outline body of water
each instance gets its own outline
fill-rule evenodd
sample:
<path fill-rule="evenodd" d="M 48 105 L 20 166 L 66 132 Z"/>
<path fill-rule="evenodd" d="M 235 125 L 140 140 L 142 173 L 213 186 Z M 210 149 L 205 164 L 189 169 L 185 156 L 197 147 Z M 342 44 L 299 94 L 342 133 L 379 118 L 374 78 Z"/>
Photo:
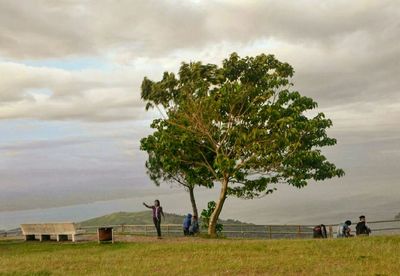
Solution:
<path fill-rule="evenodd" d="M 395 197 L 391 199 L 387 198 L 366 198 L 355 197 L 343 198 L 315 197 L 305 190 L 297 193 L 287 190 L 260 199 L 246 200 L 234 198 L 227 198 L 221 217 L 225 219 L 234 219 L 257 224 L 316 224 L 323 223 L 327 224 L 341 222 L 347 219 L 356 220 L 360 214 L 366 215 L 369 220 L 393 219 L 399 211 L 399 204 Z M 180 214 L 191 212 L 191 206 L 187 193 L 179 189 L 160 189 L 156 196 L 153 191 L 146 195 L 141 194 L 132 198 L 101 201 L 85 204 L 80 204 L 62 207 L 13 211 L 0 211 L 0 229 L 10 229 L 18 227 L 22 223 L 65 222 L 77 222 L 91 218 L 121 211 L 133 212 L 146 210 L 141 202 L 152 203 L 156 198 L 160 200 L 165 212 Z M 217 199 L 218 189 L 211 190 L 198 190 L 196 194 L 198 207 L 200 211 L 206 206 L 208 201 Z"/>

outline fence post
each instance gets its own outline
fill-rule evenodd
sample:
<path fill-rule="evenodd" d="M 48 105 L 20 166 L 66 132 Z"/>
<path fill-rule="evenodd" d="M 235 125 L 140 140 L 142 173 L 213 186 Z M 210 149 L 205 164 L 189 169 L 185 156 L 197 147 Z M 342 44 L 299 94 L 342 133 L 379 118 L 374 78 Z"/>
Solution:
<path fill-rule="evenodd" d="M 121 227 L 121 232 L 124 233 L 124 224 L 122 224 Z"/>
<path fill-rule="evenodd" d="M 145 236 L 147 236 L 147 225 L 145 225 Z"/>
<path fill-rule="evenodd" d="M 167 224 L 167 236 L 169 236 L 169 224 Z"/>
<path fill-rule="evenodd" d="M 297 238 L 300 238 L 301 236 L 301 225 L 298 225 L 297 234 Z"/>
<path fill-rule="evenodd" d="M 333 228 L 331 224 L 329 227 L 329 237 L 332 238 L 333 238 Z"/>
<path fill-rule="evenodd" d="M 269 238 L 272 239 L 272 227 L 270 224 L 269 229 Z"/>

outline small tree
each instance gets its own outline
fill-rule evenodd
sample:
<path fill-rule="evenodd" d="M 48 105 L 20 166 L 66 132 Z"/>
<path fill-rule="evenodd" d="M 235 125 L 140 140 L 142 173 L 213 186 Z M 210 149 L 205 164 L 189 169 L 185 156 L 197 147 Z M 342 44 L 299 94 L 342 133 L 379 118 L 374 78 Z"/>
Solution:
<path fill-rule="evenodd" d="M 154 82 L 145 78 L 142 84 L 142 97 L 148 101 L 147 107 L 161 105 L 168 117 L 163 121 L 169 126 L 174 126 L 177 131 L 173 139 L 188 135 L 195 146 L 191 152 L 197 154 L 181 156 L 181 162 L 195 164 L 196 168 L 205 168 L 216 182 L 220 182 L 220 194 L 210 218 L 208 234 L 216 236 L 216 224 L 227 196 L 232 195 L 245 198 L 251 198 L 270 193 L 275 190 L 278 183 L 285 183 L 300 188 L 306 186 L 310 179 L 317 181 L 344 175 L 343 171 L 327 160 L 319 148 L 336 144 L 336 140 L 327 136 L 326 131 L 333 123 L 321 113 L 312 117 L 305 115 L 308 111 L 317 108 L 317 103 L 310 98 L 301 96 L 299 92 L 290 90 L 292 85 L 289 79 L 293 76 L 293 69 L 289 64 L 278 61 L 274 56 L 262 54 L 258 56 L 241 58 L 234 52 L 228 59 L 224 60 L 221 67 L 211 64 L 204 65 L 200 62 L 181 64 L 178 78 L 172 73 L 164 73 L 162 81 Z M 186 151 L 187 144 L 182 144 L 182 150 Z"/>
<path fill-rule="evenodd" d="M 199 217 L 198 210 L 195 198 L 194 191 L 195 186 L 213 187 L 213 179 L 211 174 L 205 167 L 196 165 L 198 162 L 204 160 L 203 155 L 212 162 L 214 157 L 211 151 L 202 150 L 198 151 L 198 146 L 192 138 L 192 136 L 184 133 L 181 128 L 168 124 L 168 120 L 155 119 L 151 125 L 154 130 L 154 133 L 141 140 L 141 149 L 148 153 L 148 159 L 146 163 L 147 172 L 151 180 L 159 187 L 161 181 L 179 184 L 188 191 L 193 212 L 193 215 Z"/>

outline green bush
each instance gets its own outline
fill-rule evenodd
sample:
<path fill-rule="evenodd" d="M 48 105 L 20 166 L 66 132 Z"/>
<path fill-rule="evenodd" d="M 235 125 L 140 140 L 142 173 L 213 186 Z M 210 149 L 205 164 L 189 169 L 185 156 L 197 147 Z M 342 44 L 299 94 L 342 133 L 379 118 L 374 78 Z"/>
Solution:
<path fill-rule="evenodd" d="M 202 228 L 206 229 L 208 228 L 211 215 L 213 212 L 216 206 L 216 205 L 215 201 L 209 201 L 207 205 L 207 209 L 203 209 L 201 213 L 202 227 Z M 217 235 L 220 236 L 223 229 L 223 225 L 221 223 L 217 223 L 216 227 Z"/>

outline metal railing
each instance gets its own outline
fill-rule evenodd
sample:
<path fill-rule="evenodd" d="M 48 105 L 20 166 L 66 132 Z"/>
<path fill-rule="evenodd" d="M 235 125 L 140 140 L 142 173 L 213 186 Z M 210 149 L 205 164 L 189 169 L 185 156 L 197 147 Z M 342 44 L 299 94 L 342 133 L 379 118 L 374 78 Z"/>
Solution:
<path fill-rule="evenodd" d="M 15 229 L 11 230 L 5 231 L 6 230 L 0 231 L 0 237 L 17 237 L 22 235 L 22 231 L 19 229 Z"/>
<path fill-rule="evenodd" d="M 283 239 L 287 238 L 291 239 L 312 238 L 314 225 L 266 225 L 244 224 L 224 224 L 222 235 L 229 238 L 264 239 Z M 80 233 L 87 235 L 96 234 L 98 227 L 113 227 L 115 235 L 125 235 L 156 236 L 154 225 L 139 225 L 119 224 L 117 225 L 106 225 L 79 227 Z M 400 235 L 400 220 L 383 220 L 367 222 L 372 231 L 372 235 Z M 162 224 L 161 229 L 164 236 L 173 236 L 178 237 L 183 235 L 182 224 Z M 326 226 L 328 238 L 335 238 L 338 224 L 327 224 Z M 0 237 L 17 237 L 22 235 L 21 231 L 18 229 L 11 231 L 4 231 L 0 232 Z M 200 228 L 202 232 L 206 232 L 206 229 Z"/>
<path fill-rule="evenodd" d="M 266 225 L 244 224 L 225 224 L 222 233 L 223 237 L 234 238 L 276 239 L 291 238 L 312 238 L 314 225 Z M 103 225 L 109 227 L 113 227 L 116 235 L 136 235 L 153 236 L 157 234 L 153 225 L 134 225 L 122 224 L 120 225 Z M 393 235 L 400 234 L 400 220 L 384 220 L 380 221 L 375 221 L 367 222 L 372 231 L 372 235 Z M 164 236 L 182 236 L 183 234 L 182 225 L 178 224 L 165 224 L 160 226 Z M 338 224 L 330 224 L 326 226 L 328 237 L 332 238 L 336 237 L 336 235 Z M 96 232 L 97 226 L 88 226 L 79 228 L 88 234 Z M 200 228 L 202 232 L 206 232 L 206 229 Z"/>

